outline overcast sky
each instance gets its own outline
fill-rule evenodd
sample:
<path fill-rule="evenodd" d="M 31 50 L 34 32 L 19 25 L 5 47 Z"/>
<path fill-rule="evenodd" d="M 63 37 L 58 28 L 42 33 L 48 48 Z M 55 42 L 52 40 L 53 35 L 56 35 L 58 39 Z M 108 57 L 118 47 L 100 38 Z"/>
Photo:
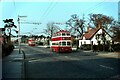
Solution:
<path fill-rule="evenodd" d="M 38 22 L 42 23 L 41 25 L 29 24 L 22 24 L 21 22 L 21 33 L 31 32 L 34 33 L 40 33 L 44 31 L 42 30 L 46 28 L 46 23 L 51 22 L 61 22 L 63 23 L 69 19 L 72 14 L 76 14 L 81 18 L 82 18 L 84 13 L 86 19 L 88 18 L 88 14 L 92 13 L 99 14 L 97 13 L 102 14 L 109 16 L 113 16 L 112 17 L 117 20 L 118 18 L 118 1 L 120 0 L 111 0 L 111 2 L 110 2 L 107 0 L 100 0 L 94 1 L 96 0 L 91 1 L 86 0 L 82 1 L 78 0 L 69 0 L 71 1 L 66 0 L 62 1 L 63 0 L 34 0 L 34 3 L 33 0 L 8 0 L 10 1 L 6 0 L 3 3 L 1 0 L 0 5 L 2 5 L 0 8 L 0 20 L 2 24 L 0 24 L 0 27 L 3 27 L 4 25 L 3 20 L 6 19 L 10 19 L 10 18 L 14 19 L 15 24 L 18 25 L 17 21 L 18 17 L 18 15 L 23 16 L 28 16 L 25 18 L 21 18 L 21 21 L 24 20 L 27 22 Z M 65 29 L 65 25 L 63 25 L 59 27 L 62 29 Z M 27 2 L 24 2 L 25 1 Z"/>

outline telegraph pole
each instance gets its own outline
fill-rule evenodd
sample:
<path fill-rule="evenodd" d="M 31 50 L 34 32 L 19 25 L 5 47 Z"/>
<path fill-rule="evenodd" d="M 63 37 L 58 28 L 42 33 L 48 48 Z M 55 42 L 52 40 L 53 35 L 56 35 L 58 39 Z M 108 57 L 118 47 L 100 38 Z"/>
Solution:
<path fill-rule="evenodd" d="M 19 16 L 18 14 L 18 37 L 19 49 L 19 53 L 20 55 L 21 48 L 20 44 L 21 46 L 21 42 L 20 31 L 20 18 L 24 18 L 28 16 Z"/>

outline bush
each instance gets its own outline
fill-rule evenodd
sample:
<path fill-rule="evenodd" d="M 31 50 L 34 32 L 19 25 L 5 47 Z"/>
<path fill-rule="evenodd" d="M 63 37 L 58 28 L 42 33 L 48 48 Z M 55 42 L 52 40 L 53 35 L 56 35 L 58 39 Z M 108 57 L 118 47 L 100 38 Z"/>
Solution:
<path fill-rule="evenodd" d="M 14 45 L 12 44 L 7 44 L 9 43 L 5 44 L 2 44 L 2 55 L 3 57 L 8 55 L 13 51 L 14 47 Z"/>
<path fill-rule="evenodd" d="M 91 49 L 95 51 L 104 51 L 102 50 L 106 51 L 109 51 L 109 45 L 101 45 L 103 44 L 97 45 L 93 45 L 93 46 L 90 44 L 84 44 L 83 46 L 82 44 L 82 49 L 87 50 L 91 50 Z"/>
<path fill-rule="evenodd" d="M 91 45 L 89 44 L 85 44 L 81 46 L 83 47 L 82 48 L 85 50 L 91 50 Z"/>
<path fill-rule="evenodd" d="M 97 46 L 97 49 L 100 51 L 109 51 L 109 45 L 103 45 L 101 44 Z"/>
<path fill-rule="evenodd" d="M 120 44 L 116 44 L 112 45 L 113 50 L 116 51 L 120 51 Z"/>

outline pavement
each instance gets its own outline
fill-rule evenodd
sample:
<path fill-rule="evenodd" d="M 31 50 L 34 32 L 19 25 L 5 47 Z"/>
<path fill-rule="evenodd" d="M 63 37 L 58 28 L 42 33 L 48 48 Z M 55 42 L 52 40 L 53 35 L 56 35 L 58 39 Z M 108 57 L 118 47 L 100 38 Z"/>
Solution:
<path fill-rule="evenodd" d="M 105 57 L 110 58 L 117 58 L 118 59 L 119 58 L 120 60 L 120 52 L 97 52 L 98 55 L 97 56 Z"/>
<path fill-rule="evenodd" d="M 19 49 L 18 48 L 14 49 L 14 50 L 11 54 L 7 56 L 2 59 L 2 78 L 3 80 L 6 79 L 13 78 L 20 79 L 22 76 L 22 67 L 23 63 L 22 62 L 23 58 L 23 54 L 21 54 L 23 53 L 19 54 Z"/>
<path fill-rule="evenodd" d="M 99 51 L 94 52 L 91 50 L 86 51 L 82 50 L 77 50 L 82 53 L 81 54 L 81 55 L 85 56 L 83 55 L 90 56 L 94 55 L 107 58 L 115 58 L 119 59 L 120 57 L 120 52 L 111 52 Z"/>

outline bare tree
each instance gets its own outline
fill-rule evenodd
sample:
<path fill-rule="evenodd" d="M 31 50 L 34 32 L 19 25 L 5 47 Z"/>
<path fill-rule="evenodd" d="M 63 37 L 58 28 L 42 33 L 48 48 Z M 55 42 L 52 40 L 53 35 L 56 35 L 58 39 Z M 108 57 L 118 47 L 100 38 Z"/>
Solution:
<path fill-rule="evenodd" d="M 11 31 L 11 30 L 13 27 L 16 28 L 18 27 L 14 24 L 13 19 L 5 19 L 7 20 L 3 20 L 5 24 L 5 27 L 4 25 L 5 31 L 7 29 L 9 35 L 8 36 L 8 42 L 11 38 L 11 34 L 12 36 Z M 15 31 L 16 33 L 18 32 L 16 31 Z"/>
<path fill-rule="evenodd" d="M 55 22 L 50 22 L 52 23 L 48 23 L 46 29 L 44 29 L 44 33 L 50 36 L 50 39 L 52 37 L 53 33 L 57 32 L 60 28 L 53 23 Z"/>
<path fill-rule="evenodd" d="M 113 33 L 113 40 L 119 42 L 120 42 L 120 23 L 119 22 L 115 22 L 112 27 L 111 29 L 113 30 L 111 30 Z"/>
<path fill-rule="evenodd" d="M 90 24 L 92 24 L 97 28 L 104 28 L 106 30 L 110 29 L 111 25 L 111 23 L 112 23 L 114 19 L 111 17 L 101 14 L 89 14 L 90 20 Z"/>
<path fill-rule="evenodd" d="M 83 19 L 78 18 L 80 17 L 76 15 L 78 14 L 74 14 L 70 16 L 72 17 L 66 22 L 67 26 L 68 28 L 69 26 L 69 30 L 73 36 L 73 34 L 75 34 L 79 35 L 81 38 L 83 35 L 85 25 L 84 27 L 84 25 L 85 21 L 83 17 Z"/>

